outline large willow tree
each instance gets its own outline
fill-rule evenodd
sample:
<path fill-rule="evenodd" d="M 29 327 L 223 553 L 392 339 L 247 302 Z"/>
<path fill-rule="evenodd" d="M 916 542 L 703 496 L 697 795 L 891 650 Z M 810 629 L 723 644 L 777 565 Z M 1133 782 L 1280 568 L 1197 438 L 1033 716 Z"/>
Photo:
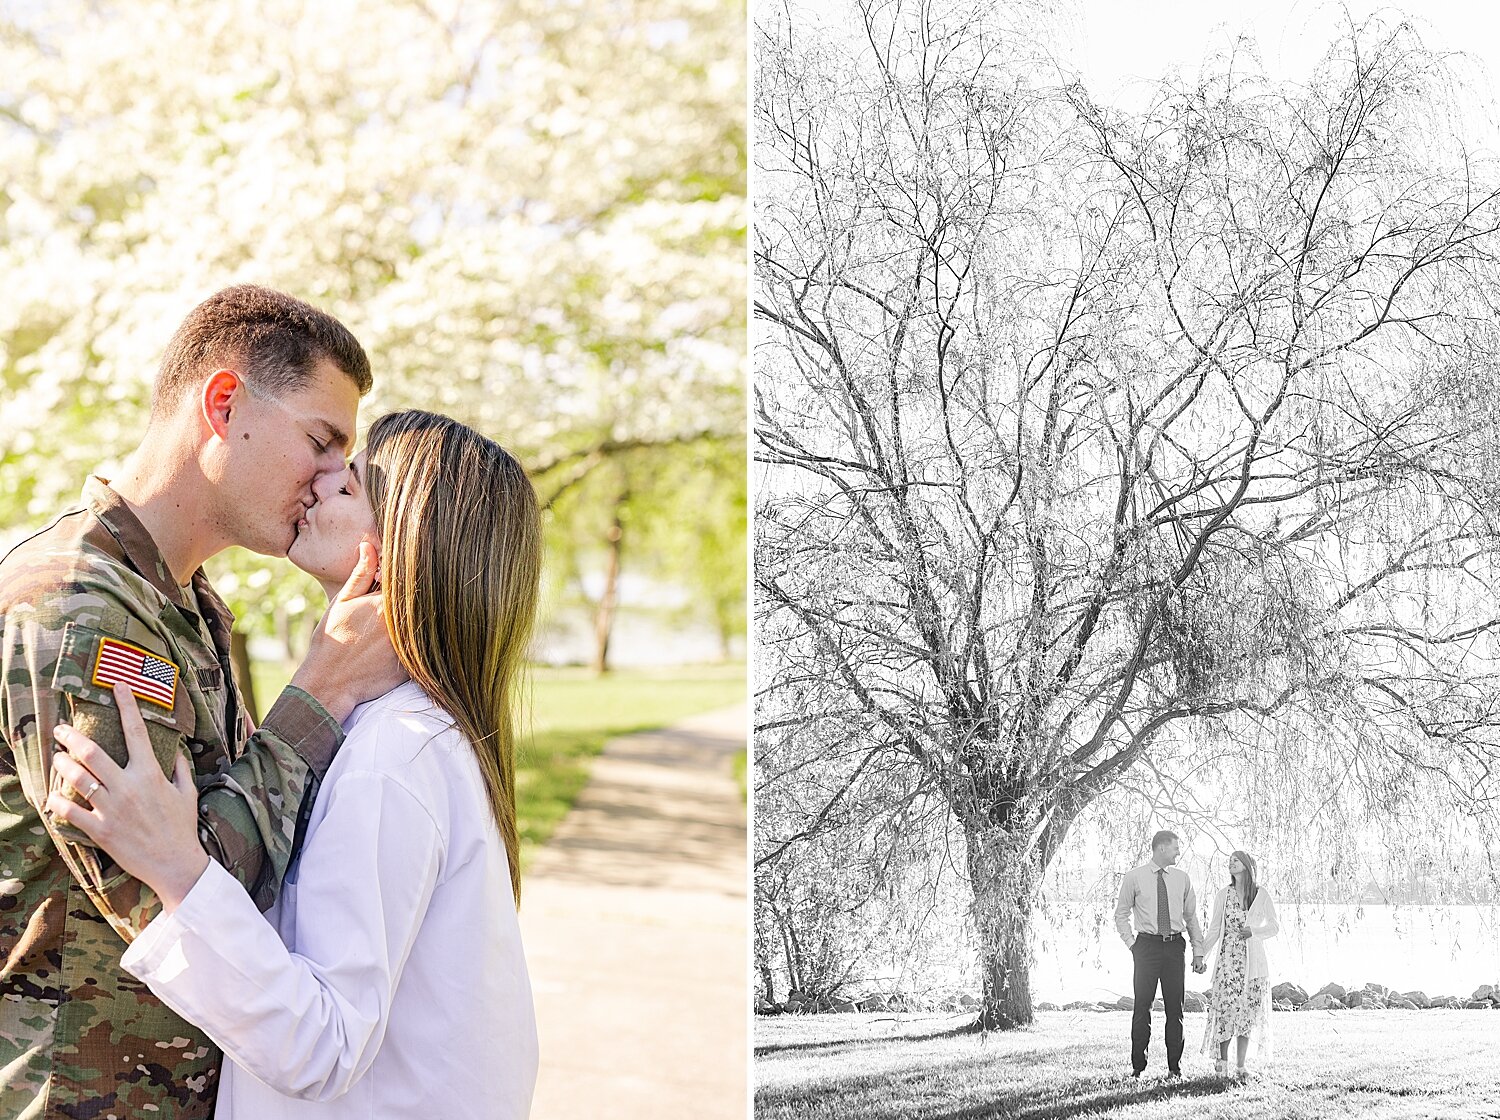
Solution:
<path fill-rule="evenodd" d="M 1232 813 L 1301 833 L 1311 860 L 1364 841 L 1374 820 L 1415 857 L 1441 817 L 1491 818 L 1491 767 L 1500 757 L 1500 677 L 1496 677 L 1497 423 L 1497 179 L 1450 134 L 1445 72 L 1406 26 L 1351 28 L 1305 87 L 1272 87 L 1244 54 L 1210 60 L 1197 82 L 1166 84 L 1141 112 L 1112 111 L 1028 63 L 1013 37 L 976 12 L 864 0 L 858 35 L 841 44 L 784 15 L 759 28 L 757 272 L 757 456 L 762 465 L 756 575 L 764 660 L 757 784 L 767 826 L 756 851 L 763 892 L 823 829 L 937 806 L 960 841 L 983 977 L 983 1027 L 1030 1022 L 1031 923 L 1045 874 L 1075 826 L 1127 785 L 1192 791 L 1212 818 L 1214 790 L 1249 791 Z"/>

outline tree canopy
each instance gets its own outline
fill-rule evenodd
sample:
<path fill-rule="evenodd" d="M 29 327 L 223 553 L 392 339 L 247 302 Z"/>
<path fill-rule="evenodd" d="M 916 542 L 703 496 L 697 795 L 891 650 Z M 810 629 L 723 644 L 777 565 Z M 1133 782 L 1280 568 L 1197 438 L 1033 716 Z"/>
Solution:
<path fill-rule="evenodd" d="M 544 501 L 606 464 L 651 457 L 668 464 L 743 445 L 745 170 L 743 5 L 671 0 L 599 5 L 531 0 L 383 0 L 379 3 L 215 2 L 0 4 L 0 267 L 7 279 L 0 323 L 0 519 L 10 537 L 71 501 L 85 472 L 129 450 L 142 429 L 151 378 L 165 342 L 191 306 L 224 284 L 247 280 L 285 289 L 339 315 L 369 350 L 377 385 L 361 411 L 366 420 L 395 407 L 421 406 L 449 413 L 513 448 L 533 470 Z M 694 494 L 678 506 L 681 520 L 715 520 L 734 534 L 733 496 Z M 259 561 L 240 557 L 237 608 L 266 605 Z M 554 515 L 554 547 L 574 547 L 568 517 L 589 519 L 576 505 Z M 278 602 L 302 593 L 295 581 L 275 581 Z M 674 495 L 645 486 L 655 504 L 671 505 Z M 638 561 L 655 563 L 644 541 Z"/>

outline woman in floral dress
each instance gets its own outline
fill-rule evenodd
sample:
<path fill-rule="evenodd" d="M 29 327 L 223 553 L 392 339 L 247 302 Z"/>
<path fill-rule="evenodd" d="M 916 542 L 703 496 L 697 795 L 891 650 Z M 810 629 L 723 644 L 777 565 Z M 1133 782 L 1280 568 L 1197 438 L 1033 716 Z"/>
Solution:
<path fill-rule="evenodd" d="M 1229 860 L 1230 884 L 1216 896 L 1212 921 L 1206 938 L 1205 952 L 1219 944 L 1208 1003 L 1207 1026 L 1202 1051 L 1217 1047 L 1216 1073 L 1229 1074 L 1228 1053 L 1231 1039 L 1237 1043 L 1236 1076 L 1244 1078 L 1250 1039 L 1257 1039 L 1257 1058 L 1268 1059 L 1272 1052 L 1270 983 L 1264 941 L 1280 932 L 1273 901 L 1268 891 L 1256 883 L 1256 861 L 1243 851 L 1234 851 Z"/>

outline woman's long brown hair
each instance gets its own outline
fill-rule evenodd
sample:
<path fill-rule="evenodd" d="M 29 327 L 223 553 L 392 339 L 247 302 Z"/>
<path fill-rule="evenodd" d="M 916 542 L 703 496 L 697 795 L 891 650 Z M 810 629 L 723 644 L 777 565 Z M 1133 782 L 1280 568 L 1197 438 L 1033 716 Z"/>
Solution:
<path fill-rule="evenodd" d="M 521 900 L 514 764 L 519 683 L 536 611 L 541 563 L 541 519 L 535 492 L 517 460 L 494 442 L 450 418 L 414 409 L 381 416 L 368 432 L 366 484 L 381 536 L 381 581 L 394 652 L 412 678 L 453 720 L 472 745 L 482 773 L 490 806 L 505 847 L 515 901 Z"/>

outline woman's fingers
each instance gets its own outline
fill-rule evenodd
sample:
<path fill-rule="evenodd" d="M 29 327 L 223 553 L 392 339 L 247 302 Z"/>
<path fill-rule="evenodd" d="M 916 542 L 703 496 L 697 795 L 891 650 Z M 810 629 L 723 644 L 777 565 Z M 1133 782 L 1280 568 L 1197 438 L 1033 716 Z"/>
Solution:
<path fill-rule="evenodd" d="M 154 758 L 148 733 L 144 719 L 140 712 L 136 697 L 128 685 L 117 682 L 112 688 L 119 713 L 127 747 L 129 763 L 134 764 L 143 760 L 150 760 L 154 766 Z"/>
<path fill-rule="evenodd" d="M 92 802 L 96 795 L 106 793 L 108 789 L 93 773 L 66 752 L 57 752 L 53 759 L 53 768 L 75 792 Z"/>
<path fill-rule="evenodd" d="M 359 559 L 337 598 L 342 601 L 356 598 L 369 592 L 374 584 L 378 567 L 378 555 L 372 544 L 367 540 L 362 540 L 359 545 Z"/>
<path fill-rule="evenodd" d="M 54 737 L 72 759 L 80 763 L 105 787 L 117 784 L 124 771 L 109 755 L 90 738 L 65 723 L 54 728 Z M 134 695 L 126 684 L 116 684 L 112 690 L 116 702 L 126 744 L 129 764 L 137 763 L 155 765 L 149 734 Z"/>
<path fill-rule="evenodd" d="M 105 785 L 115 784 L 123 771 L 106 752 L 87 736 L 68 725 L 58 725 L 54 730 L 55 739 L 70 756 L 88 769 Z"/>
<path fill-rule="evenodd" d="M 53 818 L 79 829 L 97 842 L 101 839 L 100 835 L 102 820 L 96 812 L 64 797 L 60 793 L 53 791 L 48 797 L 46 804 L 47 811 Z"/>
<path fill-rule="evenodd" d="M 196 802 L 197 790 L 192 765 L 185 753 L 179 753 L 176 758 L 173 777 L 173 783 L 179 793 L 192 796 Z"/>

